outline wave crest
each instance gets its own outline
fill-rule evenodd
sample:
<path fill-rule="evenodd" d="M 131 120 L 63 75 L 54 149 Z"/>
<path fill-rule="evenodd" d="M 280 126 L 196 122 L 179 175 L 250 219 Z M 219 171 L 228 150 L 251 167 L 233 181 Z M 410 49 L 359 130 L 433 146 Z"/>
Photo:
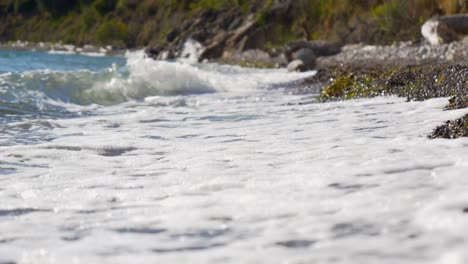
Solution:
<path fill-rule="evenodd" d="M 268 87 L 269 85 L 281 82 L 293 81 L 307 76 L 312 73 L 288 73 L 284 70 L 271 70 L 249 69 L 233 66 L 226 66 L 214 64 L 191 64 L 179 61 L 156 61 L 146 57 L 143 51 L 127 53 L 127 64 L 123 67 L 115 66 L 99 72 L 85 70 L 75 71 L 52 71 L 48 70 L 0 74 L 0 100 L 3 105 L 18 103 L 34 104 L 36 109 L 40 109 L 41 105 L 50 105 L 57 102 L 85 105 L 95 104 L 102 105 L 113 105 L 132 100 L 141 100 L 147 97 L 197 94 L 219 92 L 237 92 Z"/>

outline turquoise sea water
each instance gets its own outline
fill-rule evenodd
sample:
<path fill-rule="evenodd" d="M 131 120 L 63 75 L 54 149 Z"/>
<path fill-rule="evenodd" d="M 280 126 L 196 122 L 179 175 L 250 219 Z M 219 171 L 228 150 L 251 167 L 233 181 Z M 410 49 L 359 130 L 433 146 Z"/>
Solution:
<path fill-rule="evenodd" d="M 98 72 L 110 67 L 114 64 L 122 66 L 126 64 L 126 59 L 122 57 L 97 57 L 74 55 L 69 55 L 51 54 L 39 52 L 19 51 L 4 51 L 0 50 L 0 73 L 18 73 L 30 71 L 44 70 L 61 71 L 72 71 L 85 70 L 96 71 Z"/>
<path fill-rule="evenodd" d="M 94 103 L 100 99 L 94 100 L 92 95 L 86 95 L 86 91 L 90 90 L 96 82 L 109 80 L 113 77 L 122 74 L 117 71 L 126 65 L 126 59 L 122 57 L 94 57 L 74 55 L 63 55 L 21 51 L 0 51 L 0 109 L 1 123 L 22 118 L 42 116 L 59 117 L 65 117 L 73 114 L 66 110 L 62 103 L 72 103 L 81 105 Z M 105 95 L 100 103 L 106 103 Z M 114 103 L 110 95 L 109 97 L 110 103 Z"/>

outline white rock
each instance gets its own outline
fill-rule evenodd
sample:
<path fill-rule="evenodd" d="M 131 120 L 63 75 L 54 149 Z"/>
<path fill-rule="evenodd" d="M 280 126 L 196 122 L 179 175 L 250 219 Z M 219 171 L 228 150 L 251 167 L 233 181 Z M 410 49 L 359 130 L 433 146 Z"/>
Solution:
<path fill-rule="evenodd" d="M 287 67 L 289 72 L 302 72 L 306 70 L 306 68 L 303 61 L 299 60 L 295 60 L 291 62 L 290 62 Z"/>

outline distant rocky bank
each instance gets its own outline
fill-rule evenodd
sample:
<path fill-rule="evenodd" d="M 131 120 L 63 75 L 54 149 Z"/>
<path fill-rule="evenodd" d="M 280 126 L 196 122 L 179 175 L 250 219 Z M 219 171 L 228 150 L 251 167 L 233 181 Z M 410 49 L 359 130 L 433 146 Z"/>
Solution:
<path fill-rule="evenodd" d="M 168 33 L 165 41 L 147 48 L 147 54 L 154 59 L 169 59 L 194 57 L 198 62 L 209 61 L 258 67 L 285 67 L 296 59 L 303 62 L 291 70 L 309 70 L 315 68 L 316 56 L 327 56 L 336 54 L 340 52 L 341 46 L 340 42 L 318 41 L 291 41 L 283 45 L 277 45 L 278 32 L 275 26 L 262 24 L 257 14 L 245 14 L 238 10 L 224 11 L 208 11 L 201 13 L 190 20 L 186 21 Z M 279 21 L 284 20 L 291 5 L 291 1 L 279 1 L 269 9 L 269 16 L 276 17 Z"/>

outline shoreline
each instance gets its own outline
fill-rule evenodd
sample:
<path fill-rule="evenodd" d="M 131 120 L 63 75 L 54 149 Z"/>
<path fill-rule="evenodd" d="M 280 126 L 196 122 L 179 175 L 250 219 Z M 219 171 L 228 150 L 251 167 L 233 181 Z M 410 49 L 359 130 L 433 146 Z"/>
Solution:
<path fill-rule="evenodd" d="M 401 97 L 406 97 L 408 101 L 423 101 L 428 99 L 445 97 L 449 98 L 445 111 L 468 108 L 468 39 L 443 45 L 433 46 L 422 44 L 383 46 L 368 46 L 362 45 L 351 48 L 344 48 L 342 52 L 334 56 L 319 58 L 317 65 L 317 74 L 302 81 L 302 90 L 316 89 L 317 86 L 324 87 L 318 99 L 323 102 L 330 101 L 393 95 Z M 462 137 L 468 137 L 468 113 L 455 120 L 449 120 L 434 129 L 428 137 L 432 139 L 437 138 L 452 139 Z"/>
<path fill-rule="evenodd" d="M 318 57 L 316 66 L 317 74 L 299 82 L 298 92 L 305 92 L 319 88 L 324 88 L 317 100 L 322 101 L 345 100 L 359 98 L 368 98 L 385 95 L 395 95 L 412 100 L 421 101 L 438 97 L 450 97 L 446 110 L 450 110 L 468 108 L 468 37 L 463 40 L 442 45 L 432 46 L 425 43 L 415 43 L 403 42 L 389 46 L 379 46 L 359 44 L 345 45 L 339 53 L 329 56 Z M 5 43 L 0 43 L 0 50 L 31 51 L 46 52 L 52 54 L 60 54 L 94 56 L 124 56 L 127 50 L 114 49 L 110 46 L 102 47 L 87 45 L 80 47 L 59 43 L 37 43 L 18 41 L 12 41 Z M 449 138 L 468 137 L 468 113 L 457 120 L 448 120 L 445 124 L 435 128 L 429 138 Z M 221 59 L 211 61 L 221 64 L 233 64 L 241 66 L 255 66 L 255 63 L 247 65 L 240 61 L 236 63 L 227 63 Z"/>

